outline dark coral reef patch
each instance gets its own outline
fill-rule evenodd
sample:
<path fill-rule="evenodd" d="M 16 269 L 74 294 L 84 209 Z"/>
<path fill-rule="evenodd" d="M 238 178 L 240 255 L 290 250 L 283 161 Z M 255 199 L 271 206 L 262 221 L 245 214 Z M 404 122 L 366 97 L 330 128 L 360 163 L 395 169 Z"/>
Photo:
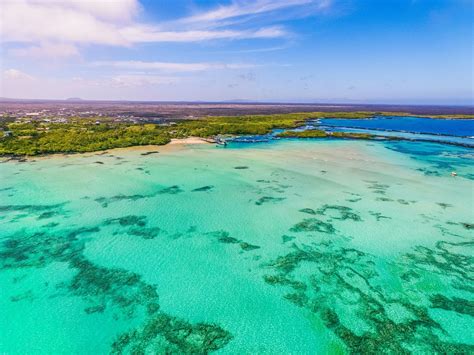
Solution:
<path fill-rule="evenodd" d="M 172 186 L 161 188 L 153 192 L 146 194 L 136 194 L 130 195 L 120 194 L 114 195 L 110 197 L 99 197 L 94 200 L 99 203 L 103 208 L 108 207 L 108 204 L 123 201 L 136 201 L 141 199 L 152 198 L 160 194 L 178 194 L 184 191 L 177 185 L 172 185 Z"/>
<path fill-rule="evenodd" d="M 465 253 L 466 248 L 474 245 L 463 243 L 437 242 L 435 249 L 417 247 L 414 252 L 406 255 L 395 265 L 399 272 L 392 276 L 401 278 L 404 288 L 402 292 L 393 292 L 380 287 L 380 276 L 377 270 L 375 257 L 353 248 L 346 248 L 331 241 L 299 246 L 293 244 L 291 252 L 261 265 L 268 272 L 263 279 L 270 285 L 281 287 L 285 299 L 318 315 L 326 327 L 342 340 L 350 353 L 392 353 L 402 354 L 415 352 L 430 353 L 468 354 L 474 352 L 474 345 L 461 344 L 451 340 L 442 326 L 430 316 L 429 308 L 440 308 L 458 313 L 472 315 L 473 303 L 465 299 L 444 296 L 438 293 L 426 294 L 426 290 L 418 288 L 418 284 L 425 276 L 429 279 L 433 272 L 442 275 L 456 287 L 472 283 L 473 257 Z M 351 314 L 351 322 L 347 321 L 347 314 Z"/>
<path fill-rule="evenodd" d="M 69 281 L 63 281 L 55 286 L 60 290 L 68 290 L 64 296 L 79 297 L 85 301 L 87 305 L 83 311 L 88 314 L 111 312 L 115 319 L 123 318 L 128 319 L 136 316 L 145 317 L 143 325 L 117 337 L 113 343 L 111 351 L 116 354 L 127 353 L 141 354 L 150 351 L 161 353 L 190 353 L 203 354 L 223 348 L 233 337 L 230 333 L 217 325 L 204 323 L 192 324 L 161 311 L 156 286 L 143 281 L 140 275 L 124 269 L 104 267 L 88 260 L 84 254 L 85 245 L 92 235 L 100 231 L 99 225 L 92 227 L 62 230 L 54 234 L 50 231 L 30 234 L 21 233 L 10 236 L 2 242 L 0 252 L 0 269 L 15 269 L 31 267 L 44 267 L 54 262 L 66 262 L 74 274 Z M 106 220 L 102 225 L 118 224 L 123 227 L 142 227 L 146 222 L 143 216 L 127 216 L 119 218 Z M 13 297 L 12 302 L 30 300 L 33 295 L 27 294 Z"/>
<path fill-rule="evenodd" d="M 300 209 L 299 212 L 306 213 L 312 215 L 316 215 L 317 213 L 316 211 L 310 208 L 302 208 L 304 209 Z"/>
<path fill-rule="evenodd" d="M 153 239 L 157 237 L 161 232 L 161 228 L 157 227 L 150 227 L 146 228 L 133 228 L 131 229 L 126 233 L 132 236 L 136 236 L 140 237 L 144 239 Z"/>
<path fill-rule="evenodd" d="M 129 216 L 125 216 L 117 218 L 109 219 L 105 220 L 104 225 L 117 224 L 121 226 L 137 226 L 144 227 L 146 224 L 146 216 L 142 216 L 128 215 Z"/>
<path fill-rule="evenodd" d="M 345 220 L 362 221 L 362 218 L 357 213 L 353 212 L 353 209 L 349 207 L 340 205 L 332 205 L 326 204 L 321 207 L 315 210 L 311 208 L 303 208 L 298 211 L 304 213 L 311 215 L 316 215 L 325 216 L 330 219 L 339 220 Z"/>
<path fill-rule="evenodd" d="M 0 205 L 0 214 L 4 214 L 1 219 L 7 218 L 11 218 L 12 220 L 16 220 L 29 217 L 34 217 L 38 220 L 42 220 L 51 218 L 55 216 L 66 215 L 64 208 L 67 202 L 62 203 L 43 205 L 26 204 L 22 205 Z"/>
<path fill-rule="evenodd" d="M 209 232 L 205 235 L 210 236 L 216 239 L 219 243 L 228 244 L 238 244 L 242 250 L 246 251 L 250 251 L 255 250 L 260 248 L 260 246 L 254 245 L 233 237 L 231 237 L 227 231 L 219 230 L 220 231 Z"/>
<path fill-rule="evenodd" d="M 198 188 L 193 189 L 192 192 L 200 192 L 209 191 L 213 189 L 215 187 L 212 185 L 209 185 L 205 186 Z"/>
<path fill-rule="evenodd" d="M 143 354 L 147 353 L 158 354 L 206 354 L 224 347 L 233 337 L 229 332 L 214 324 L 199 323 L 194 325 L 182 320 L 163 313 L 160 313 L 155 316 L 150 318 L 143 326 L 128 333 L 123 334 L 116 339 L 112 345 L 112 354 Z"/>
<path fill-rule="evenodd" d="M 307 218 L 302 221 L 294 225 L 289 231 L 296 232 L 318 232 L 330 234 L 334 234 L 336 231 L 333 225 L 329 223 L 316 218 Z"/>
<path fill-rule="evenodd" d="M 166 187 L 158 191 L 158 194 L 173 194 L 171 195 L 177 194 L 183 192 L 183 191 L 178 185 L 174 185 L 172 186 Z"/>
<path fill-rule="evenodd" d="M 441 294 L 437 294 L 430 297 L 432 305 L 430 306 L 433 308 L 438 308 L 459 313 L 468 315 L 474 318 L 474 301 L 470 300 L 463 299 L 458 297 L 454 297 L 451 299 Z"/>
<path fill-rule="evenodd" d="M 324 216 L 329 215 L 331 219 L 343 220 L 347 220 L 349 219 L 355 221 L 361 221 L 362 219 L 359 215 L 354 212 L 353 211 L 350 207 L 338 205 L 331 205 L 325 204 L 315 212 L 317 213 L 315 214 L 324 215 Z M 338 214 L 337 216 L 331 215 L 331 212 L 334 212 Z"/>
<path fill-rule="evenodd" d="M 139 194 L 129 195 L 119 194 L 109 197 L 100 197 L 95 199 L 95 201 L 99 203 L 103 208 L 107 207 L 111 203 L 119 202 L 124 200 L 127 201 L 134 201 L 146 198 L 152 197 L 156 194 L 151 194 L 147 195 Z"/>
<path fill-rule="evenodd" d="M 259 206 L 268 203 L 276 203 L 285 200 L 285 198 L 279 197 L 263 196 L 256 201 L 255 204 Z"/>

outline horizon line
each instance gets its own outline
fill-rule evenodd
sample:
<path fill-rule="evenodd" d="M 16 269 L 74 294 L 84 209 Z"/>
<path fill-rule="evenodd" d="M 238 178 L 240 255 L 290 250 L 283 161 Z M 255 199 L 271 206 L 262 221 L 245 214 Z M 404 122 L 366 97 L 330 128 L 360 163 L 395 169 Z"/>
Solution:
<path fill-rule="evenodd" d="M 75 103 L 118 103 L 116 102 L 131 103 L 182 104 L 225 104 L 248 105 L 279 105 L 312 106 L 392 106 L 414 106 L 447 107 L 463 107 L 474 108 L 474 103 L 444 103 L 440 104 L 422 103 L 398 103 L 380 102 L 376 103 L 372 102 L 316 102 L 287 101 L 283 100 L 279 101 L 275 100 L 264 101 L 241 99 L 221 100 L 217 101 L 211 100 L 135 100 L 113 99 L 93 99 L 71 98 L 62 99 L 26 98 L 20 98 L 0 97 L 0 102 L 4 103 L 17 101 L 24 102 L 52 102 Z"/>

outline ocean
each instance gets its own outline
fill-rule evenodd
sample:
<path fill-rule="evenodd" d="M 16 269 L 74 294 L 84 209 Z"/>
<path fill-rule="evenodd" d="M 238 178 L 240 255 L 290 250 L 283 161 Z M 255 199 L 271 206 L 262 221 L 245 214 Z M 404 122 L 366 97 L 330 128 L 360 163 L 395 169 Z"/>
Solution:
<path fill-rule="evenodd" d="M 225 148 L 205 144 L 121 149 L 98 153 L 40 158 L 25 162 L 1 162 L 0 168 L 0 353 L 16 354 L 198 353 L 325 354 L 378 351 L 430 353 L 472 353 L 474 349 L 473 279 L 474 179 L 472 149 L 425 142 L 398 142 L 282 139 L 259 144 L 231 143 Z"/>

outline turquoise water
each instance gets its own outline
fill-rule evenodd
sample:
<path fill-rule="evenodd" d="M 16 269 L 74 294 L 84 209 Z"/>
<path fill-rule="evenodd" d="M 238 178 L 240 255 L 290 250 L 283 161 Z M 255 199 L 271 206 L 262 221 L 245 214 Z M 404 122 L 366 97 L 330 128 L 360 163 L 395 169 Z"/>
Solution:
<path fill-rule="evenodd" d="M 149 148 L 160 153 L 143 155 L 148 150 L 113 150 L 107 153 L 47 158 L 25 163 L 7 162 L 0 164 L 0 353 L 17 354 L 88 353 L 207 353 L 312 354 L 364 352 L 472 353 L 474 349 L 474 328 L 473 203 L 473 149 L 416 142 L 311 141 L 281 140 L 262 144 L 231 144 L 226 149 L 202 145 Z"/>

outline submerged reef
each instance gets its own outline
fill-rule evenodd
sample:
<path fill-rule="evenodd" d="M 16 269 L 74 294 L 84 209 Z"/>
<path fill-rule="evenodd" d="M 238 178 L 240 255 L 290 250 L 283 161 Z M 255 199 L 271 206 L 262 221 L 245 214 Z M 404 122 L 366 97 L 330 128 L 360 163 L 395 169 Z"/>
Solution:
<path fill-rule="evenodd" d="M 130 227 L 127 229 L 125 229 L 125 233 L 131 236 L 136 236 L 140 237 L 144 239 L 153 239 L 159 235 L 163 231 L 158 227 L 147 227 L 147 217 L 145 216 L 128 215 L 123 217 L 113 218 L 106 219 L 101 226 L 116 225 L 125 228 Z M 118 230 L 113 233 L 115 235 L 123 231 L 123 229 Z"/>
<path fill-rule="evenodd" d="M 171 186 L 159 189 L 151 193 L 145 194 L 135 194 L 131 195 L 119 194 L 109 197 L 100 197 L 93 200 L 97 202 L 103 207 L 107 207 L 111 203 L 119 202 L 124 200 L 127 201 L 134 201 L 142 199 L 151 198 L 156 196 L 160 194 L 178 194 L 184 191 L 177 185 Z"/>
<path fill-rule="evenodd" d="M 239 244 L 242 250 L 246 251 L 257 250 L 255 249 L 260 249 L 260 246 L 254 245 L 246 242 L 242 242 L 242 240 Z"/>
<path fill-rule="evenodd" d="M 38 220 L 47 219 L 51 218 L 58 215 L 60 213 L 57 211 L 48 211 L 40 214 L 37 218 Z"/>
<path fill-rule="evenodd" d="M 236 238 L 230 236 L 228 232 L 222 230 L 218 230 L 220 231 L 217 231 L 205 233 L 205 235 L 210 236 L 216 239 L 219 243 L 228 244 L 238 244 L 243 251 L 250 251 L 255 250 L 260 248 L 260 246 L 254 245 L 251 244 Z"/>
<path fill-rule="evenodd" d="M 300 209 L 299 212 L 306 213 L 312 215 L 316 215 L 317 213 L 316 211 L 310 208 L 302 208 L 304 209 Z"/>
<path fill-rule="evenodd" d="M 454 205 L 447 203 L 443 203 L 440 202 L 436 204 L 438 205 L 444 209 L 449 208 L 447 207 L 451 207 Z"/>
<path fill-rule="evenodd" d="M 43 267 L 54 261 L 64 262 L 68 262 L 74 257 L 81 254 L 84 248 L 84 241 L 79 237 L 100 231 L 98 226 L 89 228 L 80 228 L 60 234 L 50 234 L 46 232 L 39 232 L 31 234 L 27 234 L 19 233 L 12 236 L 3 241 L 0 251 L 0 269 L 14 269 L 28 267 Z"/>
<path fill-rule="evenodd" d="M 172 185 L 174 186 L 167 187 L 162 189 L 158 191 L 158 194 L 177 194 L 183 192 L 183 190 L 177 185 Z"/>
<path fill-rule="evenodd" d="M 198 192 L 209 191 L 213 189 L 215 187 L 212 185 L 209 185 L 205 186 L 198 188 L 193 189 L 192 192 Z"/>
<path fill-rule="evenodd" d="M 391 217 L 387 216 L 384 215 L 380 212 L 369 211 L 369 214 L 375 217 L 377 221 L 381 221 L 383 219 L 392 219 Z"/>
<path fill-rule="evenodd" d="M 323 207 L 319 208 L 316 212 L 316 214 L 322 215 L 324 216 L 329 215 L 331 219 L 342 220 L 347 220 L 349 219 L 355 221 L 362 221 L 361 217 L 357 214 L 353 212 L 353 211 L 350 207 L 338 205 L 331 205 L 325 204 Z M 335 216 L 330 214 L 331 212 L 336 212 L 339 216 Z"/>
<path fill-rule="evenodd" d="M 263 196 L 256 201 L 255 204 L 259 206 L 268 203 L 274 203 L 283 201 L 286 198 L 279 197 Z"/>
<path fill-rule="evenodd" d="M 139 155 L 145 156 L 154 154 L 158 154 L 160 152 L 158 151 L 150 151 L 142 153 Z"/>
<path fill-rule="evenodd" d="M 0 212 L 23 212 L 23 211 L 31 213 L 39 213 L 39 212 L 43 213 L 44 211 L 53 210 L 61 207 L 65 205 L 65 203 L 59 203 L 61 204 L 43 205 L 0 205 Z"/>
<path fill-rule="evenodd" d="M 368 188 L 370 191 L 371 189 L 374 194 L 378 194 L 385 195 L 390 186 L 386 184 L 381 184 L 376 181 L 366 181 L 367 184 L 368 182 Z"/>
<path fill-rule="evenodd" d="M 150 351 L 162 353 L 188 353 L 205 354 L 222 348 L 233 338 L 232 334 L 215 324 L 200 323 L 192 324 L 161 311 L 156 286 L 143 281 L 140 275 L 120 268 L 111 268 L 98 265 L 88 260 L 84 254 L 85 245 L 92 235 L 100 231 L 100 226 L 63 230 L 54 233 L 50 231 L 30 234 L 21 232 L 7 238 L 0 244 L 0 269 L 42 268 L 57 262 L 65 263 L 75 272 L 69 280 L 58 283 L 55 288 L 66 291 L 61 297 L 80 297 L 88 305 L 83 309 L 86 314 L 110 312 L 115 319 L 136 317 L 145 318 L 142 325 L 118 336 L 111 346 L 111 352 L 116 354 L 127 353 L 141 354 Z M 102 225 L 116 224 L 125 227 L 143 226 L 146 222 L 143 216 L 126 216 L 119 218 L 105 220 Z M 31 301 L 34 297 L 31 291 L 11 298 L 11 302 Z"/>
<path fill-rule="evenodd" d="M 315 210 L 311 208 L 304 208 L 299 210 L 300 212 L 315 216 L 316 215 L 324 216 L 328 218 L 328 222 L 323 221 L 314 217 L 305 219 L 292 227 L 289 231 L 298 232 L 312 232 L 316 231 L 325 233 L 334 234 L 336 230 L 330 221 L 335 220 L 339 220 L 343 221 L 347 220 L 358 221 L 362 221 L 362 218 L 357 213 L 353 212 L 352 208 L 346 206 L 325 204 L 322 207 Z"/>
<path fill-rule="evenodd" d="M 412 253 L 407 253 L 404 258 L 417 272 L 426 271 L 437 274 L 445 278 L 455 288 L 462 289 L 466 286 L 472 285 L 474 281 L 474 241 L 462 242 L 457 243 L 445 241 L 438 241 L 433 249 L 422 246 L 416 247 Z M 463 249 L 469 249 L 470 253 L 462 253 Z"/>
<path fill-rule="evenodd" d="M 451 299 L 441 294 L 437 294 L 430 297 L 432 305 L 430 306 L 433 308 L 438 308 L 459 313 L 468 315 L 474 318 L 474 301 L 455 297 Z"/>
<path fill-rule="evenodd" d="M 153 239 L 158 236 L 161 232 L 161 228 L 157 227 L 153 227 L 145 228 L 141 227 L 143 228 L 133 228 L 127 231 L 127 235 L 128 234 L 132 236 L 138 236 L 143 238 L 144 239 Z"/>
<path fill-rule="evenodd" d="M 108 219 L 103 223 L 106 225 L 114 224 L 116 223 L 120 225 L 121 226 L 137 226 L 144 227 L 146 224 L 146 216 L 140 216 L 130 215 L 128 216 L 120 217 L 118 218 Z"/>
<path fill-rule="evenodd" d="M 217 325 L 200 323 L 194 325 L 180 319 L 161 313 L 152 317 L 140 328 L 119 336 L 113 344 L 111 354 L 142 354 L 149 353 L 172 354 L 206 354 L 224 347 L 233 338 L 231 334 Z"/>
<path fill-rule="evenodd" d="M 469 223 L 463 222 L 461 223 L 464 228 L 468 230 L 470 230 L 474 229 L 474 223 Z"/>
<path fill-rule="evenodd" d="M 284 243 L 294 240 L 295 238 L 294 236 L 284 235 L 282 237 L 282 243 Z"/>
<path fill-rule="evenodd" d="M 289 231 L 296 232 L 320 232 L 330 234 L 334 234 L 336 231 L 333 225 L 327 222 L 325 222 L 316 218 L 307 218 L 302 221 L 294 225 Z"/>
<path fill-rule="evenodd" d="M 92 263 L 86 259 L 82 258 L 74 258 L 69 265 L 78 271 L 67 287 L 71 294 L 82 297 L 92 304 L 86 309 L 86 313 L 92 313 L 91 309 L 102 313 L 110 304 L 119 308 L 122 315 L 129 318 L 133 316 L 138 306 L 145 306 L 149 314 L 153 314 L 159 309 L 158 300 L 158 295 L 154 286 L 144 283 L 141 279 L 139 275 L 122 269 L 101 267 Z M 119 317 L 119 313 L 115 313 L 115 317 Z"/>
<path fill-rule="evenodd" d="M 198 323 L 194 325 L 180 319 L 170 316 L 166 314 L 160 313 L 146 322 L 144 326 L 139 329 L 121 335 L 113 342 L 111 354 L 143 354 L 147 353 L 172 354 L 206 354 L 224 347 L 233 338 L 231 334 L 217 325 L 213 324 Z"/>
<path fill-rule="evenodd" d="M 438 293 L 426 296 L 426 290 L 417 286 L 426 273 L 434 272 L 445 276 L 455 283 L 472 283 L 472 257 L 455 251 L 459 248 L 469 246 L 463 243 L 438 242 L 434 250 L 423 247 L 416 248 L 415 252 L 406 255 L 396 265 L 400 273 L 392 277 L 398 277 L 403 288 L 401 292 L 394 292 L 380 286 L 381 278 L 375 265 L 381 262 L 371 255 L 352 248 L 346 248 L 332 241 L 327 241 L 299 246 L 293 244 L 291 252 L 261 265 L 267 273 L 263 279 L 271 285 L 282 287 L 283 297 L 299 307 L 303 307 L 318 315 L 326 327 L 342 340 L 350 353 L 393 353 L 402 354 L 416 352 L 420 353 L 467 354 L 474 352 L 474 345 L 456 343 L 451 340 L 446 330 L 430 315 L 429 308 L 440 308 L 458 313 L 472 315 L 472 301 L 456 298 L 451 299 Z"/>
<path fill-rule="evenodd" d="M 140 194 L 129 195 L 120 194 L 109 197 L 100 197 L 95 199 L 94 201 L 98 202 L 103 208 L 108 207 L 109 203 L 119 202 L 123 200 L 130 201 L 134 201 L 155 196 L 155 194 L 150 194 L 146 195 Z"/>

